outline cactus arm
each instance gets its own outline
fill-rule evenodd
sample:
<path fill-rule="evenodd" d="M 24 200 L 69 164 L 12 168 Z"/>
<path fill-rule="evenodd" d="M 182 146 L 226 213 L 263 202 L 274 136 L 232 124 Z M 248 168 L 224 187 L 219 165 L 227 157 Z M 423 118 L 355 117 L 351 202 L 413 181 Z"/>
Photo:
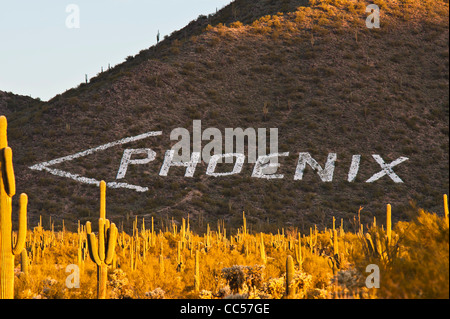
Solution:
<path fill-rule="evenodd" d="M 108 240 L 106 257 L 104 262 L 108 265 L 112 263 L 115 254 L 115 250 L 117 239 L 118 230 L 114 223 L 112 223 L 110 228 L 108 230 Z"/>
<path fill-rule="evenodd" d="M 13 254 L 15 255 L 19 255 L 22 251 L 24 249 L 26 240 L 27 224 L 27 207 L 28 199 L 27 195 L 23 193 L 23 194 L 20 195 L 19 222 L 18 239 L 16 244 L 14 248 L 13 249 Z"/>
<path fill-rule="evenodd" d="M 92 234 L 92 231 L 91 222 L 87 221 L 89 222 L 86 222 L 85 229 L 86 227 L 86 233 L 88 236 L 91 232 Z"/>
<path fill-rule="evenodd" d="M 100 218 L 99 221 L 98 240 L 98 256 L 101 261 L 104 261 L 105 257 L 105 220 L 102 218 Z"/>
<path fill-rule="evenodd" d="M 110 227 L 110 223 L 109 219 L 105 219 L 105 231 L 109 229 Z"/>
<path fill-rule="evenodd" d="M 294 272 L 295 270 L 292 256 L 288 255 L 286 261 L 286 298 L 291 299 L 293 298 L 295 294 L 295 290 L 293 286 L 292 287 L 294 276 Z"/>
<path fill-rule="evenodd" d="M 5 166 L 1 168 L 5 170 L 4 171 L 3 178 L 4 176 L 4 185 L 6 193 L 9 197 L 13 197 L 15 194 L 16 190 L 15 183 L 15 179 L 12 161 L 12 149 L 8 147 L 6 147 L 3 151 L 4 165 Z"/>
<path fill-rule="evenodd" d="M 102 262 L 99 257 L 98 252 L 98 244 L 94 233 L 90 233 L 89 235 L 88 233 L 88 246 L 89 254 L 91 258 L 91 260 L 99 266 Z"/>
<path fill-rule="evenodd" d="M 118 232 L 117 228 L 115 224 L 106 219 L 106 184 L 103 180 L 100 183 L 100 217 L 98 221 L 99 228 L 98 233 L 98 242 L 96 235 L 92 231 L 90 222 L 86 222 L 86 229 L 88 237 L 87 239 L 90 258 L 97 264 L 97 299 L 106 299 L 106 289 L 108 266 L 113 262 L 115 255 L 115 247 L 117 242 Z"/>
<path fill-rule="evenodd" d="M 8 146 L 7 137 L 7 120 L 5 116 L 0 116 L 0 149 Z"/>
<path fill-rule="evenodd" d="M 106 185 L 105 181 L 102 180 L 100 183 L 100 218 L 105 219 L 106 219 Z"/>

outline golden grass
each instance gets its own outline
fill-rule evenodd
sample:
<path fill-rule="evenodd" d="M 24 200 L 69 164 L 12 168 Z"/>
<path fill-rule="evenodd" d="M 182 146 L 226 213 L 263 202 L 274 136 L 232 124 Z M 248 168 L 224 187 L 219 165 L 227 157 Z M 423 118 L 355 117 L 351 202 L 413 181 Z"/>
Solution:
<path fill-rule="evenodd" d="M 171 230 L 157 232 L 140 227 L 136 219 L 133 236 L 123 232 L 118 235 L 115 260 L 108 270 L 107 298 L 166 298 L 170 299 L 189 298 L 258 298 L 277 299 L 285 297 L 286 285 L 286 257 L 293 256 L 295 271 L 291 283 L 295 291 L 294 298 L 449 298 L 449 227 L 446 218 L 420 210 L 415 218 L 408 222 L 399 222 L 392 227 L 392 239 L 388 241 L 385 226 L 361 225 L 358 233 L 346 232 L 342 229 L 312 230 L 308 235 L 282 229 L 276 234 L 264 233 L 250 234 L 243 226 L 232 235 L 227 235 L 230 231 L 221 226 L 202 235 L 192 233 L 186 220 L 179 229 L 175 223 Z M 40 225 L 28 233 L 27 248 L 30 262 L 28 274 L 21 273 L 20 257 L 16 259 L 15 298 L 96 298 L 97 267 L 89 258 L 86 248 L 86 236 L 81 226 L 79 233 L 46 231 Z M 381 287 L 369 289 L 365 286 L 366 268 L 371 263 L 380 267 Z M 65 271 L 68 264 L 81 264 L 80 288 L 67 288 L 65 283 L 68 275 Z M 199 251 L 200 289 L 195 291 L 195 254 Z M 378 253 L 367 249 L 367 239 L 369 235 L 380 247 Z M 261 253 L 261 244 L 264 244 L 264 260 Z M 81 260 L 77 259 L 79 248 L 81 252 Z M 338 237 L 334 241 L 333 232 Z"/>

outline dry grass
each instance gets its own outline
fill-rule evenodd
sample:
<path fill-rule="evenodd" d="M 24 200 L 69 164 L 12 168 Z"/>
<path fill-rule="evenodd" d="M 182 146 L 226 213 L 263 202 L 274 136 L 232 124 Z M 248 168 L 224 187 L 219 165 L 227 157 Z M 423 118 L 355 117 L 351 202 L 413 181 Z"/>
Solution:
<path fill-rule="evenodd" d="M 218 228 L 200 236 L 190 231 L 188 222 L 182 228 L 173 223 L 171 228 L 154 232 L 141 227 L 137 221 L 134 226 L 134 235 L 119 234 L 114 265 L 109 267 L 108 298 L 173 299 L 198 298 L 216 299 L 227 298 L 256 298 L 277 299 L 285 297 L 286 257 L 291 254 L 295 262 L 295 271 L 292 284 L 297 299 L 352 298 L 449 298 L 449 236 L 448 219 L 420 210 L 412 222 L 399 222 L 393 228 L 392 242 L 383 248 L 383 256 L 368 253 L 365 248 L 366 242 L 362 233 L 347 232 L 336 223 L 337 241 L 332 240 L 332 230 L 312 230 L 307 234 L 301 234 L 292 229 L 281 229 L 278 233 L 252 234 L 243 226 L 231 235 L 222 223 L 218 223 Z M 28 274 L 21 273 L 20 259 L 17 263 L 15 298 L 76 298 L 87 299 L 96 298 L 96 267 L 84 250 L 79 288 L 68 289 L 65 284 L 68 275 L 65 271 L 67 264 L 77 264 L 78 248 L 85 248 L 85 234 L 64 231 L 54 232 L 36 226 L 29 234 L 27 245 L 30 257 L 30 264 Z M 381 289 L 368 289 L 365 284 L 366 266 L 373 263 L 380 267 Z M 357 225 L 358 229 L 364 228 L 366 233 L 379 233 L 381 242 L 385 240 L 385 226 Z M 199 250 L 200 289 L 197 293 L 194 288 L 195 254 Z M 132 240 L 138 244 L 132 255 Z M 333 255 L 335 242 L 338 246 L 338 253 Z M 261 254 L 261 243 L 264 243 L 264 255 Z M 390 251 L 387 258 L 383 257 L 386 251 Z M 32 245 L 40 246 L 36 251 Z"/>

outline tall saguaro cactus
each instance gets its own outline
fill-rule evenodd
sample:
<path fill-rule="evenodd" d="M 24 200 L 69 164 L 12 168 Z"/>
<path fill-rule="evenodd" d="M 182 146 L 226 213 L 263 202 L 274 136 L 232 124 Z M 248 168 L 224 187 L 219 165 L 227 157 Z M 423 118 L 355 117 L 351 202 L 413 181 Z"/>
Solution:
<path fill-rule="evenodd" d="M 392 237 L 392 209 L 390 204 L 387 205 L 387 209 L 386 220 L 387 218 L 386 225 L 387 239 L 389 244 L 391 243 Z"/>
<path fill-rule="evenodd" d="M 199 292 L 200 290 L 200 265 L 199 256 L 199 252 L 200 251 L 196 250 L 195 256 L 195 260 L 194 279 L 194 288 L 195 292 Z"/>
<path fill-rule="evenodd" d="M 20 194 L 19 223 L 19 230 L 16 242 L 14 246 L 12 239 L 12 224 L 11 220 L 12 210 L 12 198 L 15 194 L 15 179 L 12 161 L 12 150 L 8 147 L 7 138 L 7 122 L 6 117 L 0 116 L 0 212 L 1 216 L 0 223 L 1 228 L 0 235 L 0 284 L 1 288 L 0 295 L 0 299 L 13 299 L 14 295 L 14 262 L 15 256 L 20 254 L 25 246 L 27 226 L 27 205 L 28 199 L 26 194 Z"/>
<path fill-rule="evenodd" d="M 106 299 L 106 289 L 108 265 L 111 265 L 113 261 L 115 253 L 115 249 L 118 232 L 116 225 L 114 223 L 110 223 L 106 218 L 106 184 L 103 180 L 100 184 L 100 217 L 98 221 L 99 226 L 98 235 L 98 242 L 95 234 L 92 231 L 90 222 L 86 222 L 86 229 L 88 237 L 88 246 L 90 258 L 97 266 L 97 299 Z"/>
<path fill-rule="evenodd" d="M 444 213 L 445 221 L 447 225 L 448 228 L 449 222 L 449 213 L 448 198 L 447 194 L 444 194 L 443 198 L 444 200 Z"/>
<path fill-rule="evenodd" d="M 265 247 L 263 233 L 261 233 L 260 238 L 260 255 L 262 260 L 265 265 L 267 261 L 265 251 Z"/>
<path fill-rule="evenodd" d="M 294 298 L 295 292 L 295 287 L 293 287 L 294 272 L 295 272 L 294 264 L 292 256 L 288 255 L 286 261 L 286 283 L 285 298 L 290 299 Z"/>

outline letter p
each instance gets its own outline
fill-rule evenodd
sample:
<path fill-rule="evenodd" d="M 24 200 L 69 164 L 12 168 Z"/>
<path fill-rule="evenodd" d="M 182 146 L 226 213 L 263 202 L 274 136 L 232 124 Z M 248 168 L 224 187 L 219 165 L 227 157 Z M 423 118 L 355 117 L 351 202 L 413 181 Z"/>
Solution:
<path fill-rule="evenodd" d="M 120 166 L 117 174 L 116 179 L 123 179 L 125 176 L 129 165 L 142 165 L 147 164 L 154 160 L 156 158 L 156 154 L 153 150 L 146 148 L 144 149 L 127 149 L 124 151 Z M 145 154 L 146 156 L 145 158 L 135 159 L 131 159 L 131 158 L 133 154 Z"/>

